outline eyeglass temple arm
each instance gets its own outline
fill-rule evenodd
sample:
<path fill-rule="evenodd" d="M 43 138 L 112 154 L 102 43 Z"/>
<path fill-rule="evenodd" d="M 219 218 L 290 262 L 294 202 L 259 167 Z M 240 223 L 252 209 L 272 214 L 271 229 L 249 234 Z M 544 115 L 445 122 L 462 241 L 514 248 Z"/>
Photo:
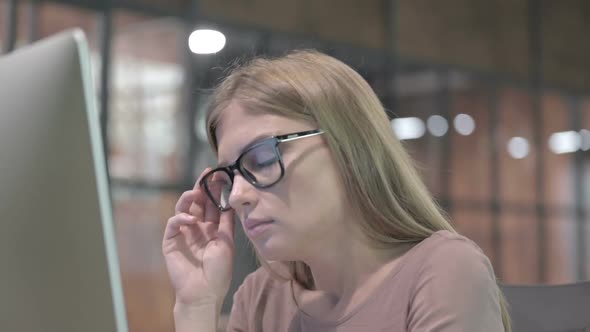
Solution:
<path fill-rule="evenodd" d="M 293 141 L 298 139 L 316 136 L 325 133 L 322 131 L 318 131 L 318 132 L 306 134 L 292 134 L 287 136 L 287 137 L 279 139 L 279 142 L 286 142 Z"/>

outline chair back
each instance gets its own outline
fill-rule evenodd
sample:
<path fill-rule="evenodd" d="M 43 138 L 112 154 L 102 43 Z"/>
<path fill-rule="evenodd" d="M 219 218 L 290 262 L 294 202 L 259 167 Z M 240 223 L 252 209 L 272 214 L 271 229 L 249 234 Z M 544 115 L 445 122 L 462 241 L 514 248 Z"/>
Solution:
<path fill-rule="evenodd" d="M 500 285 L 508 302 L 508 309 L 511 314 L 513 332 L 590 332 L 590 282 L 581 282 L 572 284 L 554 285 Z"/>

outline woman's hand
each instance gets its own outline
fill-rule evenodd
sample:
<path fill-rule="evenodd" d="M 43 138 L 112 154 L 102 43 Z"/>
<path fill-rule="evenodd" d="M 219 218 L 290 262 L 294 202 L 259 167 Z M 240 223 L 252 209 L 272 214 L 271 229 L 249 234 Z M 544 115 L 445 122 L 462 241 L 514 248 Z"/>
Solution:
<path fill-rule="evenodd" d="M 202 174 L 192 190 L 184 192 L 179 199 L 175 208 L 175 215 L 168 220 L 165 230 L 162 247 L 168 271 L 176 296 L 176 306 L 187 307 L 195 307 L 215 304 L 219 309 L 229 288 L 232 275 L 234 254 L 234 214 L 233 210 L 221 213 L 208 197 L 203 188 L 199 186 L 200 178 L 210 169 L 206 169 Z"/>

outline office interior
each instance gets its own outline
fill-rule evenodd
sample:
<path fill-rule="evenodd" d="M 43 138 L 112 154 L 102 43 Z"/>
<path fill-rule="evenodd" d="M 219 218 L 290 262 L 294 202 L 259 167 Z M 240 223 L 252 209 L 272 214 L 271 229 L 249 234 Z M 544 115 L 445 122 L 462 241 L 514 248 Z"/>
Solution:
<path fill-rule="evenodd" d="M 78 26 L 86 32 L 92 52 L 93 74 L 108 167 L 128 321 L 130 331 L 173 331 L 173 297 L 161 252 L 161 234 L 180 194 L 191 188 L 201 170 L 216 163 L 208 144 L 204 123 L 208 97 L 228 65 L 262 55 L 277 56 L 294 49 L 314 48 L 342 60 L 360 72 L 381 98 L 391 120 L 391 126 L 416 161 L 426 183 L 458 231 L 476 242 L 490 259 L 500 282 L 511 284 L 564 284 L 590 280 L 590 42 L 590 2 L 582 0 L 552 1 L 535 0 L 489 1 L 449 0 L 158 0 L 0 0 L 0 48 L 4 54 L 65 29 Z M 231 307 L 231 296 L 245 276 L 259 266 L 241 229 L 237 227 L 236 268 L 231 290 L 223 309 L 226 314 Z M 188 44 L 192 33 L 200 29 L 216 30 L 226 38 L 222 49 L 212 54 L 199 54 Z"/>

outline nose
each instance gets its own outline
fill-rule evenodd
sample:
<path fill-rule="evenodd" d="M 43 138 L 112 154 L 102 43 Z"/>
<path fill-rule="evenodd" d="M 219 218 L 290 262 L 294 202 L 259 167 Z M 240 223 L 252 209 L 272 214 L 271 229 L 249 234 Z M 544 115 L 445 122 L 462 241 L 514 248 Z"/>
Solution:
<path fill-rule="evenodd" d="M 257 196 L 256 189 L 253 185 L 243 178 L 242 174 L 236 174 L 233 179 L 233 183 L 229 198 L 229 204 L 234 210 L 239 211 L 246 207 L 252 208 L 256 204 L 257 200 Z"/>

